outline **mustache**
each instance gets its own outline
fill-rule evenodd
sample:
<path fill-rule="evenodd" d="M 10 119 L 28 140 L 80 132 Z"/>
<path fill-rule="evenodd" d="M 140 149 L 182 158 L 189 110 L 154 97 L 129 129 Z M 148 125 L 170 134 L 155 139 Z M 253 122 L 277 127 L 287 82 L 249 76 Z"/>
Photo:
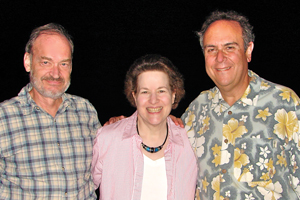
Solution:
<path fill-rule="evenodd" d="M 41 80 L 56 81 L 60 82 L 64 82 L 65 80 L 61 77 L 55 78 L 51 76 L 45 76 L 41 78 Z"/>

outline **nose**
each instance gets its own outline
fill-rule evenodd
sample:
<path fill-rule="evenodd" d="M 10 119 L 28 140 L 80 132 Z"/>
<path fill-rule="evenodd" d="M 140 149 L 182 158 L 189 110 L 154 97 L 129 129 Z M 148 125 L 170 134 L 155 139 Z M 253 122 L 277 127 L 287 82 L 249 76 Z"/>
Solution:
<path fill-rule="evenodd" d="M 60 70 L 58 65 L 56 64 L 57 65 L 53 65 L 53 66 L 50 73 L 54 78 L 59 78 L 60 76 Z"/>
<path fill-rule="evenodd" d="M 220 49 L 217 53 L 216 58 L 217 61 L 221 63 L 222 62 L 223 62 L 226 57 L 225 53 L 221 50 Z"/>
<path fill-rule="evenodd" d="M 155 104 L 158 100 L 157 95 L 156 93 L 152 93 L 150 97 L 150 102 L 151 104 Z"/>

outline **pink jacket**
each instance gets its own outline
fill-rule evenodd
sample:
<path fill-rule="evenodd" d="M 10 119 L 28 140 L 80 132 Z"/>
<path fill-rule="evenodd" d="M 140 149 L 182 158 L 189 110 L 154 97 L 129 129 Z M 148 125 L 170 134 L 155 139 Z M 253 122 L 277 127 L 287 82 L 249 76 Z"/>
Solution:
<path fill-rule="evenodd" d="M 143 154 L 140 148 L 142 141 L 136 130 L 137 111 L 130 117 L 122 120 L 110 125 L 100 128 L 94 141 L 92 167 L 92 172 L 94 184 L 96 189 L 100 186 L 100 200 L 110 199 L 139 200 L 141 196 L 141 192 L 143 175 Z M 169 134 L 169 142 L 165 152 L 165 156 L 167 180 L 168 200 L 185 200 L 194 199 L 197 175 L 197 167 L 196 158 L 189 141 L 185 130 L 175 125 L 170 118 L 168 118 Z"/>

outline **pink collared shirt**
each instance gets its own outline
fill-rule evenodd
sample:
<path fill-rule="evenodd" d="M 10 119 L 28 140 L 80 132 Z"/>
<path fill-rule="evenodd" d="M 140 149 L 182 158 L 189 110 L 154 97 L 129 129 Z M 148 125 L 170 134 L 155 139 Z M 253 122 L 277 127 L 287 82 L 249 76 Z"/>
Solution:
<path fill-rule="evenodd" d="M 92 167 L 92 172 L 94 184 L 96 189 L 100 186 L 100 200 L 112 199 L 133 200 L 139 200 L 141 197 L 141 193 L 143 174 L 143 169 L 144 163 L 143 154 L 140 147 L 142 141 L 136 130 L 136 125 L 137 111 L 130 117 L 122 120 L 110 125 L 100 128 L 94 141 Z M 197 175 L 197 167 L 196 158 L 189 141 L 185 130 L 175 125 L 170 118 L 167 119 L 169 130 L 169 142 L 165 152 L 165 156 L 167 180 L 167 200 L 185 200 L 194 199 Z"/>

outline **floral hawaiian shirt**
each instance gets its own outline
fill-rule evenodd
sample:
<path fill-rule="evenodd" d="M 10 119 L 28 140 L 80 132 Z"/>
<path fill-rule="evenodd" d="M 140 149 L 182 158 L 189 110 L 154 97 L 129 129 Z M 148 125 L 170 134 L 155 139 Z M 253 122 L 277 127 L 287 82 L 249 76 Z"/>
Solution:
<path fill-rule="evenodd" d="M 300 171 L 299 167 L 300 157 L 300 132 L 299 125 L 300 113 L 299 98 L 291 89 L 268 81 L 263 79 L 249 69 L 248 73 L 251 78 L 250 83 L 244 94 L 234 105 L 230 106 L 223 99 L 220 92 L 217 87 L 202 92 L 189 106 L 186 111 L 182 116 L 191 143 L 198 157 L 199 170 L 198 179 L 198 190 L 196 195 L 196 199 L 235 199 L 239 200 L 270 199 L 300 199 Z"/>

